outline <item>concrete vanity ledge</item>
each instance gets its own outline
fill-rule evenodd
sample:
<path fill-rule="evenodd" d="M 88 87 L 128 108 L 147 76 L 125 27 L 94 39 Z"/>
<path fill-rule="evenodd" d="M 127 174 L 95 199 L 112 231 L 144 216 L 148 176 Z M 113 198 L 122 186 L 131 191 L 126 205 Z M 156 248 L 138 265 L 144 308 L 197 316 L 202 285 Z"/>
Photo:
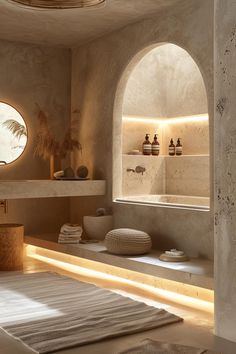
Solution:
<path fill-rule="evenodd" d="M 37 198 L 60 197 L 87 196 L 92 196 L 105 195 L 106 189 L 106 181 L 102 180 L 66 180 L 68 181 L 57 180 L 0 180 L 0 199 L 20 199 Z"/>
<path fill-rule="evenodd" d="M 206 260 L 194 258 L 187 262 L 177 263 L 163 262 L 159 260 L 160 251 L 153 250 L 148 255 L 131 257 L 112 255 L 107 252 L 103 242 L 87 244 L 58 244 L 57 241 L 58 235 L 46 234 L 44 235 L 39 235 L 25 236 L 25 243 L 31 245 L 82 258 L 122 268 L 156 277 L 175 281 L 212 290 L 214 289 L 213 272 L 213 262 Z"/>

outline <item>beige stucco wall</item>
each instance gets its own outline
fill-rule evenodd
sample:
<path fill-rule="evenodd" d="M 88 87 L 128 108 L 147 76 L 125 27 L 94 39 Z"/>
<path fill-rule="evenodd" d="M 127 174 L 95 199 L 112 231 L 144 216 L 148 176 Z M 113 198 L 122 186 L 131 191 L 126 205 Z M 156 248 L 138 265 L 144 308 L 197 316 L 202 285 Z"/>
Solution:
<path fill-rule="evenodd" d="M 235 175 L 236 167 L 236 122 L 235 118 L 236 110 L 235 102 L 236 82 L 236 68 L 235 64 L 236 56 L 236 3 L 232 0 L 216 0 L 215 37 L 215 256 L 215 329 L 216 334 L 220 336 L 235 342 L 236 338 L 235 324 L 236 322 L 236 279 L 235 275 L 236 263 L 236 238 L 235 234 L 236 226 L 236 179 Z"/>
<path fill-rule="evenodd" d="M 71 57 L 70 50 L 58 49 L 37 46 L 4 41 L 0 41 L 0 100 L 10 104 L 20 111 L 24 118 L 28 128 L 29 137 L 27 146 L 22 156 L 14 162 L 6 166 L 0 166 L 0 180 L 7 179 L 42 179 L 49 178 L 49 163 L 33 156 L 35 135 L 37 131 L 37 114 L 36 103 L 53 118 L 49 118 L 50 125 L 55 134 L 60 138 L 64 132 L 66 124 L 70 114 L 70 91 Z M 35 233 L 56 231 L 64 221 L 69 220 L 69 199 L 55 199 L 27 200 L 9 201 L 9 210 L 7 215 L 4 215 L 0 209 L 0 222 L 14 222 L 23 223 L 26 229 L 26 233 Z"/>
<path fill-rule="evenodd" d="M 73 156 L 72 160 L 76 166 L 80 163 L 85 163 L 89 167 L 91 175 L 96 178 L 105 178 L 107 182 L 107 199 L 100 202 L 112 205 L 112 187 L 114 195 L 118 194 L 120 184 L 116 185 L 121 175 L 121 127 L 122 101 L 125 85 L 130 71 L 147 50 L 156 44 L 169 42 L 174 43 L 186 49 L 198 64 L 203 76 L 207 91 L 209 108 L 211 139 L 210 153 L 212 153 L 213 101 L 213 37 L 213 0 L 202 0 L 197 2 L 193 0 L 148 20 L 131 25 L 82 47 L 73 50 L 72 57 L 72 110 L 80 110 L 81 114 L 79 137 L 83 146 L 83 156 Z M 168 240 L 174 244 L 178 238 L 178 246 L 186 249 L 192 255 L 202 255 L 213 259 L 213 244 L 212 213 L 201 214 L 191 223 L 185 223 L 186 215 L 181 216 L 177 213 L 169 210 L 164 219 L 161 208 L 150 209 L 152 216 L 140 206 L 124 206 L 113 204 L 116 226 L 133 226 L 150 231 L 155 242 L 165 247 Z M 83 204 L 79 198 L 71 201 L 71 207 L 73 211 L 73 218 L 83 214 Z M 162 232 L 167 228 L 167 224 L 173 226 L 166 232 Z M 160 223 L 163 231 L 158 232 Z M 112 137 L 113 130 L 118 133 Z M 112 186 L 112 177 L 116 183 Z"/>
<path fill-rule="evenodd" d="M 205 155 L 201 156 L 187 156 L 177 157 L 161 156 L 127 155 L 123 155 L 122 160 L 122 193 L 119 197 L 126 196 L 147 195 L 148 200 L 148 194 L 168 194 L 179 195 L 196 196 L 209 197 L 209 157 Z M 146 169 L 144 173 L 136 173 L 127 170 L 131 169 L 135 169 L 136 166 L 141 166 Z"/>
<path fill-rule="evenodd" d="M 196 115 L 208 112 L 206 93 L 204 83 L 199 68 L 187 51 L 177 45 L 171 44 L 163 44 L 153 49 L 143 57 L 133 70 L 128 80 L 124 95 L 123 110 L 123 115 L 131 115 L 145 117 L 153 117 L 168 118 Z"/>
<path fill-rule="evenodd" d="M 4 41 L 0 41 L 0 100 L 10 104 L 17 109 L 22 115 L 27 125 L 29 138 L 25 152 L 17 161 L 7 166 L 3 166 L 0 170 L 0 179 L 33 179 L 48 178 L 49 163 L 33 156 L 34 146 L 34 142 L 37 131 L 37 104 L 46 112 L 50 115 L 50 125 L 56 136 L 61 137 L 64 131 L 65 125 L 70 113 L 70 58 L 71 60 L 70 50 L 56 49 L 49 48 Z"/>

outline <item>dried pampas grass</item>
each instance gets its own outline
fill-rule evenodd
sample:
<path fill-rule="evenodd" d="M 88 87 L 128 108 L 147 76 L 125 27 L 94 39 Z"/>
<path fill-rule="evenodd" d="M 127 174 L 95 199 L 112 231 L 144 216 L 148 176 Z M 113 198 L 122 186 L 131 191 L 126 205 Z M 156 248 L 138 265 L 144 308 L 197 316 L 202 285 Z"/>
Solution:
<path fill-rule="evenodd" d="M 69 128 L 65 132 L 64 138 L 61 143 L 56 139 L 51 130 L 48 124 L 48 119 L 46 114 L 37 104 L 38 110 L 38 115 L 37 117 L 39 122 L 39 126 L 36 137 L 35 144 L 34 155 L 41 158 L 45 160 L 49 159 L 52 156 L 56 157 L 57 156 L 61 158 L 65 158 L 68 152 L 73 152 L 71 151 L 77 150 L 82 151 L 82 147 L 79 141 L 75 138 L 73 138 L 73 134 L 74 136 L 78 135 L 78 119 L 72 121 Z"/>

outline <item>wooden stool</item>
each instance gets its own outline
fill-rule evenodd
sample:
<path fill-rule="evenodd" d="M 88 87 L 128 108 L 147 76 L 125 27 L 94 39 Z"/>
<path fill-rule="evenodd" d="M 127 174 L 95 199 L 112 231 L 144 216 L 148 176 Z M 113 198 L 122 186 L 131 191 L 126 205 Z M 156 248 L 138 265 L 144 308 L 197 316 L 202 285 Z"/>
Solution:
<path fill-rule="evenodd" d="M 23 254 L 24 232 L 24 226 L 19 224 L 0 224 L 0 271 L 10 271 L 21 270 L 23 267 Z"/>

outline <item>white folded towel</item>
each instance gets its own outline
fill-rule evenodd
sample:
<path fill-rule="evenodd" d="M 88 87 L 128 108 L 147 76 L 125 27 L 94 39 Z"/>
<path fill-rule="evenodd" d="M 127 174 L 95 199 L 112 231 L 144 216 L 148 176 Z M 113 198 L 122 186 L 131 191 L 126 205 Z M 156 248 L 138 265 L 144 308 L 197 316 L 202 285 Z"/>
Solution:
<path fill-rule="evenodd" d="M 60 230 L 60 233 L 66 235 L 77 235 L 77 234 L 81 235 L 82 234 L 82 230 L 78 230 L 73 232 L 67 232 Z"/>
<path fill-rule="evenodd" d="M 79 232 L 71 234 L 66 234 L 63 232 L 64 233 L 60 232 L 59 235 L 66 237 L 76 237 L 74 238 L 79 237 L 81 237 L 82 233 Z"/>
<path fill-rule="evenodd" d="M 62 224 L 61 231 L 61 232 L 65 232 L 67 233 L 74 232 L 79 231 L 77 232 L 82 232 L 82 227 L 78 224 L 73 224 L 67 223 L 63 225 Z"/>
<path fill-rule="evenodd" d="M 58 239 L 58 243 L 79 243 L 79 242 L 81 239 L 82 234 L 83 230 L 81 226 L 78 224 L 73 224 L 67 223 L 63 225 L 61 227 Z"/>
<path fill-rule="evenodd" d="M 58 240 L 58 243 L 65 244 L 77 244 L 81 241 L 79 240 Z"/>
<path fill-rule="evenodd" d="M 58 238 L 58 240 L 68 240 L 66 241 L 73 240 L 71 241 L 76 240 L 81 240 L 81 236 L 74 237 L 66 236 L 60 234 Z"/>

